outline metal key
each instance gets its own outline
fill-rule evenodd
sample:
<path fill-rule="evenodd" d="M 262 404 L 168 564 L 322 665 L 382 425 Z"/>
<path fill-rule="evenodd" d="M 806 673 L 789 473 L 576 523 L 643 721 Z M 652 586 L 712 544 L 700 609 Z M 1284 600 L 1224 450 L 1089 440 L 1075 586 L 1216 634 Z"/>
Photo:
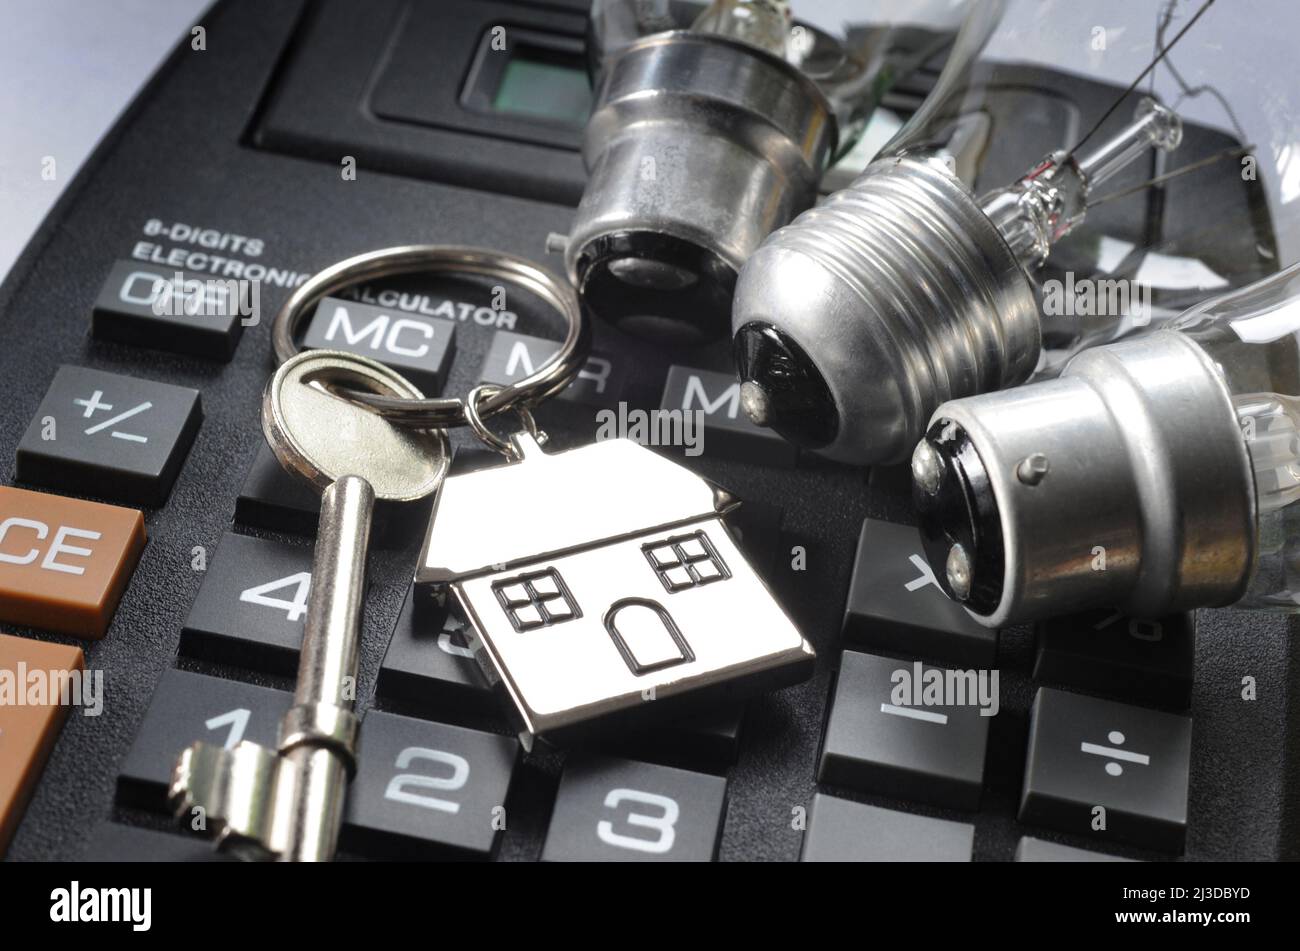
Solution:
<path fill-rule="evenodd" d="M 273 751 L 246 740 L 228 749 L 198 741 L 181 754 L 173 774 L 169 797 L 177 815 L 188 821 L 201 814 L 220 848 L 250 858 L 307 861 L 329 861 L 336 848 L 346 785 L 355 769 L 358 725 L 354 704 L 366 553 L 375 498 L 401 502 L 425 498 L 440 485 L 449 463 L 448 440 L 442 430 L 421 431 L 393 426 L 378 414 L 328 391 L 331 385 L 417 399 L 422 394 L 399 374 L 372 360 L 342 352 L 309 350 L 283 363 L 268 385 L 263 403 L 263 429 L 280 463 L 322 489 L 322 501 L 294 702 L 281 721 L 278 748 Z"/>

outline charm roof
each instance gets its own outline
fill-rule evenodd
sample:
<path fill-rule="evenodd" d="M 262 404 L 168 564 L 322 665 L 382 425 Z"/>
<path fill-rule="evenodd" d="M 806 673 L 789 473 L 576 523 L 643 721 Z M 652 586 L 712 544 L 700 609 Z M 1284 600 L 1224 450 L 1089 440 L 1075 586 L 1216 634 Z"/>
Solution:
<path fill-rule="evenodd" d="M 511 440 L 523 454 L 523 460 L 447 478 L 435 495 L 430 525 L 416 573 L 416 582 L 441 584 L 580 549 L 727 512 L 739 503 L 732 496 L 683 466 L 628 439 L 607 440 L 548 455 L 530 435 L 520 433 Z"/>

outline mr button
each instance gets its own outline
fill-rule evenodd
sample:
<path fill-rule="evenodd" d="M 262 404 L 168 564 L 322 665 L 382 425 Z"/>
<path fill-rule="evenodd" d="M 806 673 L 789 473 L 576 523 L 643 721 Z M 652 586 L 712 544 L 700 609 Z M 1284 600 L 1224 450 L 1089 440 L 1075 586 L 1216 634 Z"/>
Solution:
<path fill-rule="evenodd" d="M 530 376 L 549 361 L 561 347 L 559 342 L 499 329 L 493 337 L 480 372 L 481 382 L 504 386 L 514 384 Z M 622 399 L 625 382 L 623 373 L 617 372 L 609 357 L 594 353 L 588 356 L 586 361 L 570 384 L 556 395 L 560 399 L 601 407 L 615 406 Z"/>
<path fill-rule="evenodd" d="M 9 487 L 0 487 L 0 621 L 93 639 L 103 637 L 146 541 L 143 517 L 138 511 Z"/>
<path fill-rule="evenodd" d="M 193 389 L 72 366 L 61 366 L 17 449 L 16 481 L 136 504 L 159 506 L 163 505 L 199 428 L 202 417 L 199 393 Z"/>

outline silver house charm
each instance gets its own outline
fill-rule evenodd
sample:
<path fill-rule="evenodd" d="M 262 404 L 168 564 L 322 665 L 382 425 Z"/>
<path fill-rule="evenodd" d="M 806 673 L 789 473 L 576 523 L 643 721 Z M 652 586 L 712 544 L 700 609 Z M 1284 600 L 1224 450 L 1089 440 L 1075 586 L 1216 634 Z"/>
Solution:
<path fill-rule="evenodd" d="M 509 694 L 526 749 L 539 737 L 553 743 L 566 743 L 591 727 L 677 711 L 703 698 L 735 698 L 800 682 L 812 674 L 814 653 L 737 547 L 720 518 L 740 502 L 687 469 L 628 439 L 615 439 L 549 455 L 528 432 L 511 437 L 514 462 L 447 478 L 438 491 L 415 581 L 458 600 L 473 634 L 471 645 L 489 680 Z"/>

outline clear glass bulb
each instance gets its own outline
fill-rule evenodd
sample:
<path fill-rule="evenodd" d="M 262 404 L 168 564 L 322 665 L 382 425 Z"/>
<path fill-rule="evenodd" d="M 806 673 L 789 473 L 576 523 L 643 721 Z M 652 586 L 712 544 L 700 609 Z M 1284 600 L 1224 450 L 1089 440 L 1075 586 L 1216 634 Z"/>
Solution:
<path fill-rule="evenodd" d="M 1133 121 L 1094 150 L 1080 156 L 1061 150 L 1045 157 L 1016 182 L 981 197 L 980 205 L 1024 267 L 1039 268 L 1047 259 L 1053 246 L 1086 220 L 1089 195 L 1154 148 L 1169 152 L 1178 147 L 1182 139 L 1182 122 L 1175 113 L 1148 97 L 1142 98 Z"/>
<path fill-rule="evenodd" d="M 853 146 L 886 94 L 925 63 L 941 63 L 974 0 L 885 0 L 867 4 L 852 0 L 716 0 L 712 3 L 677 0 L 596 0 L 592 7 L 587 45 L 597 101 L 583 142 L 589 180 L 564 248 L 565 266 L 588 310 L 625 330 L 667 342 L 699 344 L 727 336 L 733 291 L 740 268 L 765 236 L 813 204 L 825 171 Z"/>
<path fill-rule="evenodd" d="M 1300 266 L 1292 266 L 1252 286 L 1211 300 L 1188 311 L 1167 326 L 1195 341 L 1208 354 L 1231 396 L 1254 476 L 1257 547 L 1256 568 L 1242 606 L 1300 611 L 1300 465 Z"/>
<path fill-rule="evenodd" d="M 1190 608 L 1228 605 L 1300 612 L 1300 264 L 1294 264 L 1245 288 L 1218 295 L 1144 335 L 1084 351 L 1059 376 L 1000 393 L 961 399 L 940 406 L 913 457 L 915 493 L 929 559 L 946 576 L 946 589 L 985 623 L 1000 625 L 1086 608 L 1117 607 L 1144 618 Z"/>
<path fill-rule="evenodd" d="M 791 35 L 793 20 L 788 1 L 784 0 L 716 0 L 701 13 L 690 27 L 693 32 L 719 35 L 742 41 L 786 59 L 793 43 Z"/>
<path fill-rule="evenodd" d="M 1124 0 L 1012 0 L 979 6 L 967 21 L 929 95 L 856 182 L 768 237 L 742 270 L 732 314 L 739 374 L 750 390 L 751 418 L 809 449 L 851 464 L 884 464 L 906 460 L 937 404 L 1053 375 L 1076 353 L 1170 319 L 1208 296 L 1256 281 L 1300 257 L 1300 101 L 1288 64 L 1292 40 L 1274 26 L 1291 19 L 1292 2 L 1260 0 L 1244 18 L 1240 5 L 1190 0 L 1137 4 Z"/>

